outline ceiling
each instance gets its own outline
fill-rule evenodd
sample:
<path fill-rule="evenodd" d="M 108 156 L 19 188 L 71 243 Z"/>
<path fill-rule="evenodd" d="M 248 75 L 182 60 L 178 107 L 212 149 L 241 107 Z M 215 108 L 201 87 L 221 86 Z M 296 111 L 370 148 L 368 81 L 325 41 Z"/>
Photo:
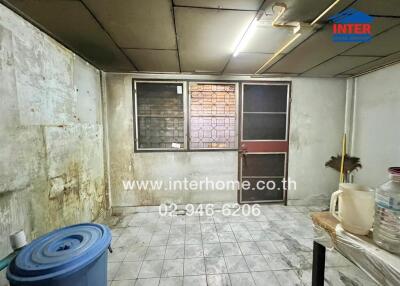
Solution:
<path fill-rule="evenodd" d="M 273 58 L 264 73 L 269 74 L 332 77 L 343 77 L 356 75 L 396 61 L 400 60 L 400 6 L 397 0 L 342 0 L 318 22 L 320 28 L 304 34 L 294 42 L 280 56 L 272 57 L 293 35 L 292 29 L 272 27 L 271 22 L 274 16 L 272 9 L 274 2 L 284 2 L 288 8 L 281 19 L 286 23 L 297 21 L 310 23 L 335 1 L 331 0 L 153 0 L 0 0 L 4 4 L 13 9 L 50 35 L 102 70 L 120 72 L 155 72 L 229 74 L 253 74 L 266 62 Z M 372 26 L 373 40 L 368 43 L 332 43 L 332 28 L 327 19 L 334 14 L 351 6 L 375 17 Z M 236 58 L 232 54 L 260 8 L 265 8 L 265 12 L 247 45 Z"/>

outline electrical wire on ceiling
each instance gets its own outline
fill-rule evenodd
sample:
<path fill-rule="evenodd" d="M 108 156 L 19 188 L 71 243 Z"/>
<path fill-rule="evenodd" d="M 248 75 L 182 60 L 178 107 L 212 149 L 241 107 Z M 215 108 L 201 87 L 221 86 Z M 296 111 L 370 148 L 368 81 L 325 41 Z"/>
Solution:
<path fill-rule="evenodd" d="M 294 24 L 278 23 L 278 22 L 283 15 L 287 10 L 287 8 L 286 4 L 282 3 L 277 3 L 273 4 L 271 9 L 273 14 L 275 14 L 275 10 L 276 6 L 281 8 L 277 15 L 273 20 L 271 24 L 273 27 L 280 28 L 290 28 L 294 29 L 294 36 L 287 42 L 276 52 L 275 52 L 273 56 L 258 69 L 255 74 L 259 74 L 264 71 L 269 64 L 275 59 L 294 42 L 301 36 L 300 29 L 301 28 L 297 28 L 301 23 Z"/>
<path fill-rule="evenodd" d="M 275 13 L 275 11 L 274 11 L 276 7 L 280 7 L 281 8 L 280 11 L 277 16 L 273 19 L 272 24 L 273 27 L 277 27 L 292 28 L 294 27 L 294 25 L 286 24 L 279 24 L 278 22 L 279 20 L 287 10 L 287 5 L 283 3 L 277 3 L 273 4 L 271 9 L 272 11 L 272 15 L 276 14 Z"/>
<path fill-rule="evenodd" d="M 276 3 L 271 7 L 274 14 L 274 7 L 281 7 L 282 9 L 274 19 L 271 26 L 278 27 L 284 27 L 288 28 L 289 27 L 294 28 L 294 34 L 292 38 L 286 43 L 265 63 L 254 73 L 259 74 L 263 73 L 274 60 L 281 54 L 293 43 L 302 35 L 302 26 L 304 25 L 311 27 L 315 26 L 319 20 L 331 10 L 334 6 L 338 4 L 341 0 L 336 0 L 310 23 L 311 24 L 299 23 L 295 26 L 287 24 L 278 24 L 277 22 L 283 15 L 287 10 L 287 6 L 283 3 Z"/>
<path fill-rule="evenodd" d="M 268 16 L 264 7 L 262 7 L 258 10 L 256 15 L 243 35 L 241 39 L 236 47 L 234 51 L 233 56 L 234 57 L 238 56 L 244 49 L 247 45 L 249 41 L 252 37 L 255 32 L 258 23 L 263 16 L 264 14 Z M 286 4 L 282 3 L 275 3 L 272 7 L 272 14 L 274 14 L 274 8 L 277 7 L 281 7 L 282 9 L 274 19 L 271 26 L 278 27 L 293 28 L 294 26 L 295 25 L 283 24 L 279 24 L 277 23 L 280 18 L 285 12 L 287 8 Z"/>

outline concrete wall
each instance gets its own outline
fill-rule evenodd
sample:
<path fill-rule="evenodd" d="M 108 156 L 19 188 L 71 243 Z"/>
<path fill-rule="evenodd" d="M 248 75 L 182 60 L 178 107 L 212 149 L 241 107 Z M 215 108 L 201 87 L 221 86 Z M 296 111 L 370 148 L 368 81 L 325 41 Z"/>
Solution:
<path fill-rule="evenodd" d="M 207 177 L 211 180 L 220 180 L 229 181 L 238 179 L 238 155 L 236 151 L 213 152 L 170 152 L 134 153 L 133 129 L 132 78 L 152 78 L 218 80 L 255 80 L 248 77 L 229 77 L 173 75 L 107 74 L 106 85 L 110 156 L 110 181 L 112 196 L 112 206 L 156 205 L 162 202 L 171 201 L 178 203 L 190 203 L 236 201 L 237 195 L 235 191 L 229 190 L 208 192 L 210 191 L 184 192 L 179 189 L 175 192 L 155 191 L 151 188 L 140 191 L 136 188 L 129 191 L 124 190 L 122 180 L 152 180 L 160 179 L 164 181 L 171 179 L 181 180 L 185 177 L 189 180 L 199 180 Z M 325 168 L 324 164 L 331 156 L 340 152 L 344 121 L 346 90 L 346 80 L 334 79 L 287 78 L 274 80 L 292 80 L 292 99 L 290 130 L 289 177 L 297 181 L 297 190 L 289 193 L 289 204 L 310 205 L 328 201 L 332 192 L 336 190 L 339 177 L 338 173 L 330 169 Z"/>
<path fill-rule="evenodd" d="M 64 225 L 92 220 L 99 216 L 105 205 L 105 195 L 100 75 L 98 71 L 5 7 L 0 4 L 0 169 L 0 258 L 11 251 L 8 240 L 8 235 L 23 228 L 30 239 Z"/>
<path fill-rule="evenodd" d="M 122 180 L 160 180 L 164 182 L 171 180 L 184 180 L 182 179 L 194 180 L 207 177 L 211 180 L 219 180 L 228 181 L 237 179 L 237 152 L 168 152 L 134 153 L 133 129 L 132 76 L 128 75 L 108 74 L 106 80 L 107 105 L 110 155 L 110 184 L 112 192 L 112 202 L 113 206 L 157 205 L 163 202 L 172 201 L 176 203 L 191 203 L 211 201 L 234 201 L 237 193 L 227 190 L 215 191 L 211 197 L 204 192 L 185 192 L 179 189 L 175 192 L 161 190 L 157 191 L 153 187 L 140 191 L 136 188 L 132 190 L 124 190 Z"/>
<path fill-rule="evenodd" d="M 400 166 L 400 134 L 399 130 L 400 114 L 400 64 L 391 66 L 360 77 L 356 78 L 354 107 L 353 127 L 354 137 L 352 155 L 360 157 L 363 167 L 359 172 L 355 174 L 355 182 L 375 187 L 388 180 L 388 175 L 387 170 L 389 166 Z"/>
<path fill-rule="evenodd" d="M 296 78 L 292 82 L 292 98 L 290 128 L 289 157 L 289 167 L 288 172 L 289 176 L 297 182 L 297 190 L 288 193 L 289 204 L 310 205 L 315 205 L 326 204 L 329 200 L 332 192 L 336 191 L 338 187 L 339 173 L 329 168 L 324 167 L 325 162 L 329 160 L 331 156 L 341 153 L 341 143 L 344 127 L 344 121 L 346 98 L 346 81 L 337 79 L 326 79 Z"/>

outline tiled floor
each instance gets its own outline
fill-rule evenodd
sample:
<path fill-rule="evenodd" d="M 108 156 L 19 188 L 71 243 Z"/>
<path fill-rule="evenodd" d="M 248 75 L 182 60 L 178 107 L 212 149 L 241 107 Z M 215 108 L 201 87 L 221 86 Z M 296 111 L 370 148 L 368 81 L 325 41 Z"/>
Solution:
<path fill-rule="evenodd" d="M 236 286 L 267 285 L 272 286 L 311 285 L 311 274 L 313 231 L 309 213 L 316 208 L 296 207 L 286 207 L 278 205 L 263 205 L 260 216 L 223 216 L 217 207 L 214 216 L 185 216 L 161 217 L 154 208 L 141 208 L 145 212 L 110 218 L 108 222 L 113 231 L 113 253 L 109 256 L 108 271 L 109 286 L 148 286 L 207 285 L 218 286 L 227 285 Z M 375 285 L 358 269 L 336 252 L 327 252 L 326 285 Z"/>

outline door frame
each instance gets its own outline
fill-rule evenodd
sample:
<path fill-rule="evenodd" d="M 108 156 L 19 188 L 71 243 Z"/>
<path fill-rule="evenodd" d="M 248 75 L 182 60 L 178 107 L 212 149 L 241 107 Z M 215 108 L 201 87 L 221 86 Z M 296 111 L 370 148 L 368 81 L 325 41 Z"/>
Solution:
<path fill-rule="evenodd" d="M 256 142 L 271 142 L 272 149 L 277 148 L 280 142 L 286 142 L 287 146 L 287 151 L 285 152 L 274 150 L 266 152 L 261 151 L 259 152 L 247 152 L 247 154 L 285 154 L 285 168 L 284 172 L 286 181 L 288 178 L 289 146 L 290 134 L 291 105 L 292 99 L 292 81 L 240 81 L 239 106 L 239 116 L 238 118 L 239 122 L 238 137 L 239 135 L 238 156 L 238 178 L 240 183 L 242 183 L 242 160 L 241 147 L 243 143 L 251 141 Z M 243 109 L 244 89 L 244 85 L 287 85 L 287 97 L 286 120 L 286 133 L 285 140 L 243 140 Z M 286 207 L 287 203 L 288 193 L 287 187 L 283 192 L 283 200 L 275 200 L 251 201 L 253 202 L 246 201 L 242 201 L 242 191 L 240 186 L 237 193 L 237 200 L 239 204 L 250 203 L 283 203 Z"/>
<path fill-rule="evenodd" d="M 246 201 L 242 200 L 242 191 L 243 190 L 239 189 L 239 197 L 240 201 L 239 202 L 244 204 L 249 203 L 279 203 L 284 202 L 284 204 L 287 200 L 287 190 L 283 190 L 283 200 L 272 200 L 252 201 Z M 287 172 L 288 172 L 287 168 L 288 156 L 288 152 L 248 152 L 245 154 L 250 154 L 248 155 L 255 154 L 261 155 L 266 154 L 284 154 L 285 158 L 285 166 L 284 173 L 283 177 L 287 179 Z M 240 182 L 242 182 L 242 172 L 243 156 L 239 156 L 239 169 L 240 173 L 239 174 Z M 252 177 L 254 178 L 258 178 L 262 179 L 265 178 L 267 179 L 280 178 L 280 176 L 263 176 L 265 177 L 257 176 Z"/>

